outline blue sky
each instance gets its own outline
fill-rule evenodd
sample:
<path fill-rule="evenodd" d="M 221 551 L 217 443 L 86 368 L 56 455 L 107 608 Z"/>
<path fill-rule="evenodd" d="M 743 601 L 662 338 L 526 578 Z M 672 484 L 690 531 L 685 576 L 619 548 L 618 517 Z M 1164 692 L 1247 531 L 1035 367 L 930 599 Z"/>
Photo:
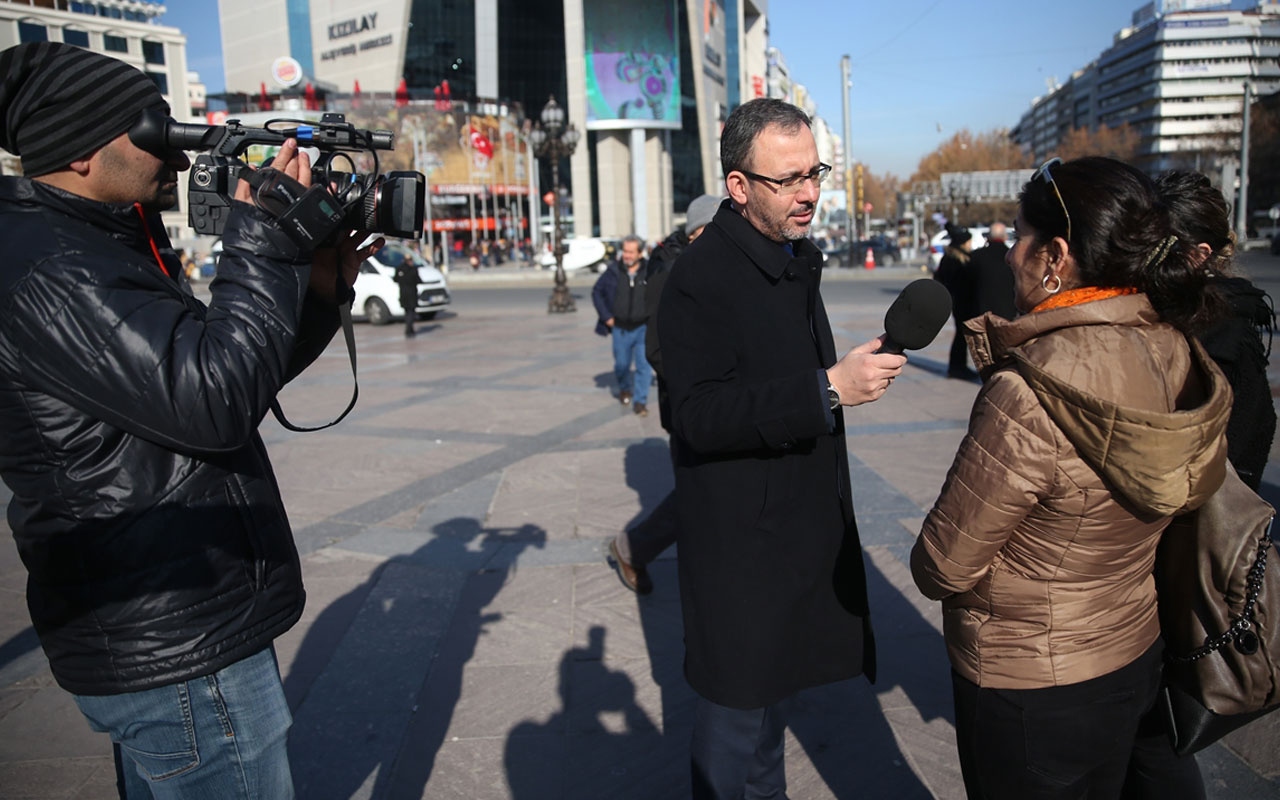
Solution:
<path fill-rule="evenodd" d="M 908 179 L 920 158 L 961 128 L 979 131 L 1014 126 L 1033 98 L 1045 92 L 1048 78 L 1063 81 L 1106 49 L 1143 0 L 1031 0 L 1015 4 L 990 0 L 803 0 L 773 0 L 769 4 L 769 42 L 783 52 L 794 79 L 808 87 L 822 115 L 839 135 L 843 129 L 839 58 L 848 53 L 852 62 L 851 119 L 853 156 L 877 173 L 891 172 Z M 168 0 L 163 22 L 187 32 L 189 68 L 200 73 L 210 92 L 221 92 L 224 86 L 217 5 L 209 0 Z M 1233 8 L 1253 7 L 1257 3 L 1235 0 Z"/>
<path fill-rule="evenodd" d="M 769 38 L 782 51 L 794 80 L 807 85 L 822 117 L 842 136 L 843 118 L 840 81 L 840 56 L 851 55 L 851 153 L 876 173 L 892 172 L 904 180 L 910 177 L 920 158 L 963 127 L 975 132 L 1014 126 L 1035 97 L 1047 92 L 1046 81 L 1055 77 L 1062 82 L 1105 50 L 1145 0 L 1032 0 L 1018 4 L 988 0 L 894 0 L 885 3 L 860 0 L 809 0 L 769 3 Z M 1253 8 L 1257 2 L 1232 2 L 1231 8 Z"/>

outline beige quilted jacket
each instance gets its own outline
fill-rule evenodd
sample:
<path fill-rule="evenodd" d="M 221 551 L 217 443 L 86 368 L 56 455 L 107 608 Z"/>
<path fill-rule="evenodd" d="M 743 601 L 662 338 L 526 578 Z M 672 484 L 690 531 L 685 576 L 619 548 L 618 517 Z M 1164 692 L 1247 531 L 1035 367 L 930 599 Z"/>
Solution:
<path fill-rule="evenodd" d="M 970 351 L 986 379 L 972 410 L 969 429 L 910 557 L 914 580 L 925 596 L 943 601 L 944 631 L 951 662 L 959 674 L 984 687 L 1026 689 L 1075 683 L 1115 671 L 1143 653 L 1159 635 L 1152 567 L 1159 538 L 1173 515 L 1196 508 L 1222 483 L 1226 469 L 1225 428 L 1232 398 L 1224 377 L 1200 347 L 1160 320 L 1144 295 L 1136 294 L 1035 313 L 1010 322 L 989 314 L 966 323 Z"/>

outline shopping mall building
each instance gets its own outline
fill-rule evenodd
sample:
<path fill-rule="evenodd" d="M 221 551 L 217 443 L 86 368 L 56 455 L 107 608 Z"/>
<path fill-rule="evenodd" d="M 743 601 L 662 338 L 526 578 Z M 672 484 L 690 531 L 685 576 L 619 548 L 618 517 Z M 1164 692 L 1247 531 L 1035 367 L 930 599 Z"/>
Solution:
<path fill-rule="evenodd" d="M 522 115 L 536 120 L 551 95 L 567 111 L 568 121 L 586 134 L 560 173 L 572 196 L 567 209 L 576 235 L 619 236 L 634 232 L 653 240 L 667 235 L 693 196 L 723 192 L 718 158 L 720 129 L 731 107 L 766 92 L 766 0 L 590 0 L 373 0 L 340 4 L 319 0 L 223 0 L 219 3 L 228 101 L 278 92 L 281 62 L 294 89 L 307 82 L 323 97 L 389 101 L 399 95 L 403 113 L 422 106 L 472 115 L 460 123 L 460 139 L 482 137 L 481 151 L 515 147 L 502 181 L 441 180 L 430 167 L 449 158 L 427 153 L 436 224 L 458 225 L 459 199 L 472 192 L 517 194 L 530 183 L 550 189 L 550 167 L 544 163 L 532 182 L 523 173 Z M 466 169 L 492 169 L 473 151 Z M 420 127 L 439 127 L 429 120 Z"/>

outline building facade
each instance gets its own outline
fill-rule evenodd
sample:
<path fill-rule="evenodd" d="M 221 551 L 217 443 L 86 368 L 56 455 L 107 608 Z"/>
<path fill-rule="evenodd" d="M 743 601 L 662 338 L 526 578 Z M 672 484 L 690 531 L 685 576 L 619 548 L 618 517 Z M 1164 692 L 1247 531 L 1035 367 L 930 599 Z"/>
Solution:
<path fill-rule="evenodd" d="M 1280 90 L 1280 3 L 1265 2 L 1250 10 L 1229 10 L 1187 0 L 1165 0 L 1164 4 L 1150 3 L 1134 13 L 1132 23 L 1115 34 L 1113 45 L 1064 84 L 1035 100 L 1013 131 L 1013 138 L 1040 159 L 1049 156 L 1071 128 L 1130 125 L 1140 138 L 1138 164 L 1153 173 L 1172 168 L 1191 168 L 1209 172 L 1239 147 L 1245 81 L 1250 81 L 1254 97 Z"/>
<path fill-rule="evenodd" d="M 766 94 L 767 7 L 764 0 L 666 0 L 645 4 L 613 0 L 367 0 L 341 5 L 320 0 L 220 0 L 227 93 L 250 96 L 277 90 L 272 65 L 285 56 L 301 65 L 305 80 L 331 95 L 406 93 L 415 100 L 439 98 L 517 105 L 534 121 L 550 96 L 555 96 L 573 124 L 586 133 L 561 177 L 571 190 L 571 223 L 576 235 L 619 236 L 634 232 L 653 240 L 667 235 L 693 196 L 724 192 L 719 163 L 719 133 L 730 110 L 743 100 Z M 619 88 L 598 78 L 611 69 L 638 92 L 659 85 L 668 94 L 661 118 L 655 112 L 656 95 L 624 108 L 605 96 Z M 599 45 L 621 39 L 633 40 L 628 52 L 653 55 L 642 63 L 624 64 L 627 55 Z M 541 164 L 541 184 L 549 187 L 550 167 Z M 299 26 L 309 31 L 309 39 L 295 35 Z"/>

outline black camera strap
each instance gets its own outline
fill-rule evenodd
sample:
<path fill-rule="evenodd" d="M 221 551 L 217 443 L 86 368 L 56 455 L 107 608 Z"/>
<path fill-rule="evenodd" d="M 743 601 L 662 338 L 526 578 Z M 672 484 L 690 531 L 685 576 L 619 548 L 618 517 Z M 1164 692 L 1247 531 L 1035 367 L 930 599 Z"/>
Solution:
<path fill-rule="evenodd" d="M 353 393 L 348 405 L 337 418 L 326 424 L 314 427 L 306 427 L 298 426 L 288 421 L 277 400 L 273 400 L 270 408 L 277 421 L 288 430 L 296 432 L 313 432 L 323 430 L 338 424 L 349 414 L 356 404 L 358 396 L 357 360 L 353 326 L 350 309 L 350 302 L 354 295 L 353 289 L 344 283 L 341 276 L 341 270 L 338 270 L 335 291 L 338 298 L 338 311 L 349 357 L 353 379 Z"/>

